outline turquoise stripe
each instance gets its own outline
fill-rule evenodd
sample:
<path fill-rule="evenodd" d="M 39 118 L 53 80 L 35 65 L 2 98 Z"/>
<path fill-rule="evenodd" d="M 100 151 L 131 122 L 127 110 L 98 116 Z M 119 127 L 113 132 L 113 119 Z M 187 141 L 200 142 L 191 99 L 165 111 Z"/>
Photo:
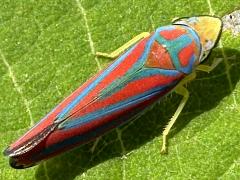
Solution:
<path fill-rule="evenodd" d="M 142 69 L 138 71 L 133 74 L 128 76 L 124 76 L 124 77 L 120 79 L 115 81 L 105 89 L 101 92 L 101 99 L 103 99 L 110 96 L 115 93 L 121 89 L 125 86 L 132 81 L 139 80 L 137 79 L 146 78 L 155 75 L 159 74 L 165 76 L 177 76 L 179 75 L 179 71 L 175 70 L 171 70 L 155 68 L 142 68 Z"/>

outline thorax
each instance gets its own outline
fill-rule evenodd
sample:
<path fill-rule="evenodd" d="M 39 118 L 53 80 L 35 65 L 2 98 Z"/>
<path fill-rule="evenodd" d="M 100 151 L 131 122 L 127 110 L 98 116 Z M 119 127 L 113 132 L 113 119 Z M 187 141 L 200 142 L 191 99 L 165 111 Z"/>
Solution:
<path fill-rule="evenodd" d="M 171 25 L 169 26 L 164 26 L 159 28 L 150 36 L 148 41 L 146 47 L 149 47 L 148 55 L 145 64 L 146 67 L 150 67 L 164 69 L 173 70 L 177 70 L 186 74 L 190 74 L 193 70 L 199 63 L 199 59 L 201 52 L 201 46 L 199 38 L 196 32 L 189 27 L 180 25 Z"/>

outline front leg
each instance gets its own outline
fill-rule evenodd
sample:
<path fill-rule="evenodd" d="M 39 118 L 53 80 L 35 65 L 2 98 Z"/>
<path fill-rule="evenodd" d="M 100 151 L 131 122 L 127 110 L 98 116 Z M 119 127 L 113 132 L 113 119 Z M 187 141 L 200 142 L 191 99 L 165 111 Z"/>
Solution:
<path fill-rule="evenodd" d="M 214 62 L 210 65 L 203 65 L 201 64 L 197 66 L 196 70 L 203 71 L 208 73 L 210 72 L 218 66 L 224 59 L 225 58 L 216 58 L 212 61 Z M 237 56 L 232 56 L 227 58 L 228 59 L 234 59 L 235 61 L 236 57 Z"/>
<path fill-rule="evenodd" d="M 136 36 L 132 39 L 120 47 L 116 50 L 110 53 L 108 53 L 96 52 L 97 57 L 98 56 L 101 56 L 111 58 L 115 58 L 117 57 L 127 49 L 136 43 L 140 40 L 149 36 L 151 34 L 148 32 L 144 32 Z"/>
<path fill-rule="evenodd" d="M 210 65 L 203 65 L 201 64 L 197 66 L 196 70 L 203 71 L 209 73 L 210 72 L 218 66 L 223 60 L 223 58 L 216 58 L 212 61 L 214 62 Z"/>

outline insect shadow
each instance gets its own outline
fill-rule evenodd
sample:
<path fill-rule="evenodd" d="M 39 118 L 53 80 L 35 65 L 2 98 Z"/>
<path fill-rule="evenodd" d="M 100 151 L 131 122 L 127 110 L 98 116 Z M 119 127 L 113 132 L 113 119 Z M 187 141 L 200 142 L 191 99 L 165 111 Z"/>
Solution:
<path fill-rule="evenodd" d="M 46 179 L 46 174 L 49 179 L 60 179 L 71 180 L 82 174 L 89 169 L 110 159 L 117 157 L 121 158 L 125 154 L 137 149 L 151 140 L 156 137 L 160 139 L 163 129 L 177 108 L 181 98 L 173 93 L 160 101 L 160 103 L 155 105 L 151 110 L 147 111 L 144 115 L 132 122 L 126 124 L 117 129 L 118 131 L 114 130 L 102 137 L 92 153 L 94 142 L 81 146 L 71 151 L 42 163 L 37 168 L 35 176 L 37 180 Z M 190 97 L 188 102 L 182 113 L 175 124 L 168 138 L 170 140 L 188 124 L 195 117 L 216 107 L 223 98 L 231 94 L 240 78 L 240 52 L 233 49 L 225 48 L 223 49 L 216 49 L 209 58 L 206 63 L 209 64 L 213 58 L 223 57 L 223 52 L 228 57 L 235 56 L 235 59 L 230 59 L 221 63 L 220 65 L 209 74 L 202 72 L 197 73 L 197 79 L 186 86 L 190 92 Z M 161 142 L 159 140 L 159 157 L 160 155 Z M 211 119 L 206 120 L 207 124 L 211 123 Z M 119 133 L 116 132 L 121 132 L 121 140 L 119 140 Z M 227 70 L 226 61 L 228 64 L 229 69 Z M 111 171 L 111 169 L 106 169 L 103 171 Z M 169 147 L 169 153 L 171 153 L 171 147 Z M 124 149 L 122 148 L 121 143 L 124 145 Z"/>

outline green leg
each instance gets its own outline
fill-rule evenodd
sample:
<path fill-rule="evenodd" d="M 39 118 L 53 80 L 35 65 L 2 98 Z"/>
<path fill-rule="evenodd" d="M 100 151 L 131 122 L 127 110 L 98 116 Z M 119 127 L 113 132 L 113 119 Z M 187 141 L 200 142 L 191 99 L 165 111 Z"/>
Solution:
<path fill-rule="evenodd" d="M 94 154 L 95 149 L 99 142 L 101 138 L 102 137 L 98 137 L 94 142 L 93 145 L 90 150 L 92 154 L 93 152 Z"/>
<path fill-rule="evenodd" d="M 140 40 L 144 38 L 149 36 L 151 34 L 148 32 L 144 32 L 136 36 L 132 39 L 122 46 L 120 47 L 116 50 L 110 53 L 108 53 L 96 52 L 97 57 L 98 56 L 102 56 L 110 58 L 115 58 L 117 57 L 127 49 L 136 43 Z"/>
<path fill-rule="evenodd" d="M 186 103 L 189 97 L 189 93 L 187 89 L 185 87 L 181 86 L 177 87 L 179 88 L 176 88 L 175 92 L 178 94 L 182 95 L 183 97 L 175 113 L 171 119 L 169 123 L 166 127 L 163 132 L 163 142 L 161 152 L 163 154 L 167 152 L 166 150 L 166 146 L 167 142 L 166 143 L 167 137 L 167 136 L 171 128 L 180 114 Z"/>
<path fill-rule="evenodd" d="M 178 117 L 183 109 L 189 97 L 189 93 L 188 91 L 183 85 L 192 80 L 195 79 L 196 75 L 196 73 L 194 72 L 188 76 L 184 79 L 182 81 L 175 89 L 175 92 L 178 94 L 183 96 L 183 97 L 176 111 L 166 127 L 163 132 L 163 142 L 161 152 L 163 154 L 167 152 L 167 147 L 166 149 L 167 141 L 167 135 L 169 134 L 170 130 L 176 121 Z"/>
<path fill-rule="evenodd" d="M 210 65 L 203 65 L 201 64 L 197 66 L 196 70 L 203 71 L 209 73 L 210 72 L 218 66 L 223 60 L 223 58 L 218 58 L 214 59 L 212 64 Z"/>
<path fill-rule="evenodd" d="M 210 72 L 218 66 L 224 59 L 225 58 L 216 58 L 212 61 L 214 62 L 210 65 L 203 65 L 201 64 L 197 66 L 196 70 L 203 71 L 208 73 Z M 235 60 L 236 58 L 236 56 L 230 56 L 232 57 L 228 57 L 227 60 Z"/>

